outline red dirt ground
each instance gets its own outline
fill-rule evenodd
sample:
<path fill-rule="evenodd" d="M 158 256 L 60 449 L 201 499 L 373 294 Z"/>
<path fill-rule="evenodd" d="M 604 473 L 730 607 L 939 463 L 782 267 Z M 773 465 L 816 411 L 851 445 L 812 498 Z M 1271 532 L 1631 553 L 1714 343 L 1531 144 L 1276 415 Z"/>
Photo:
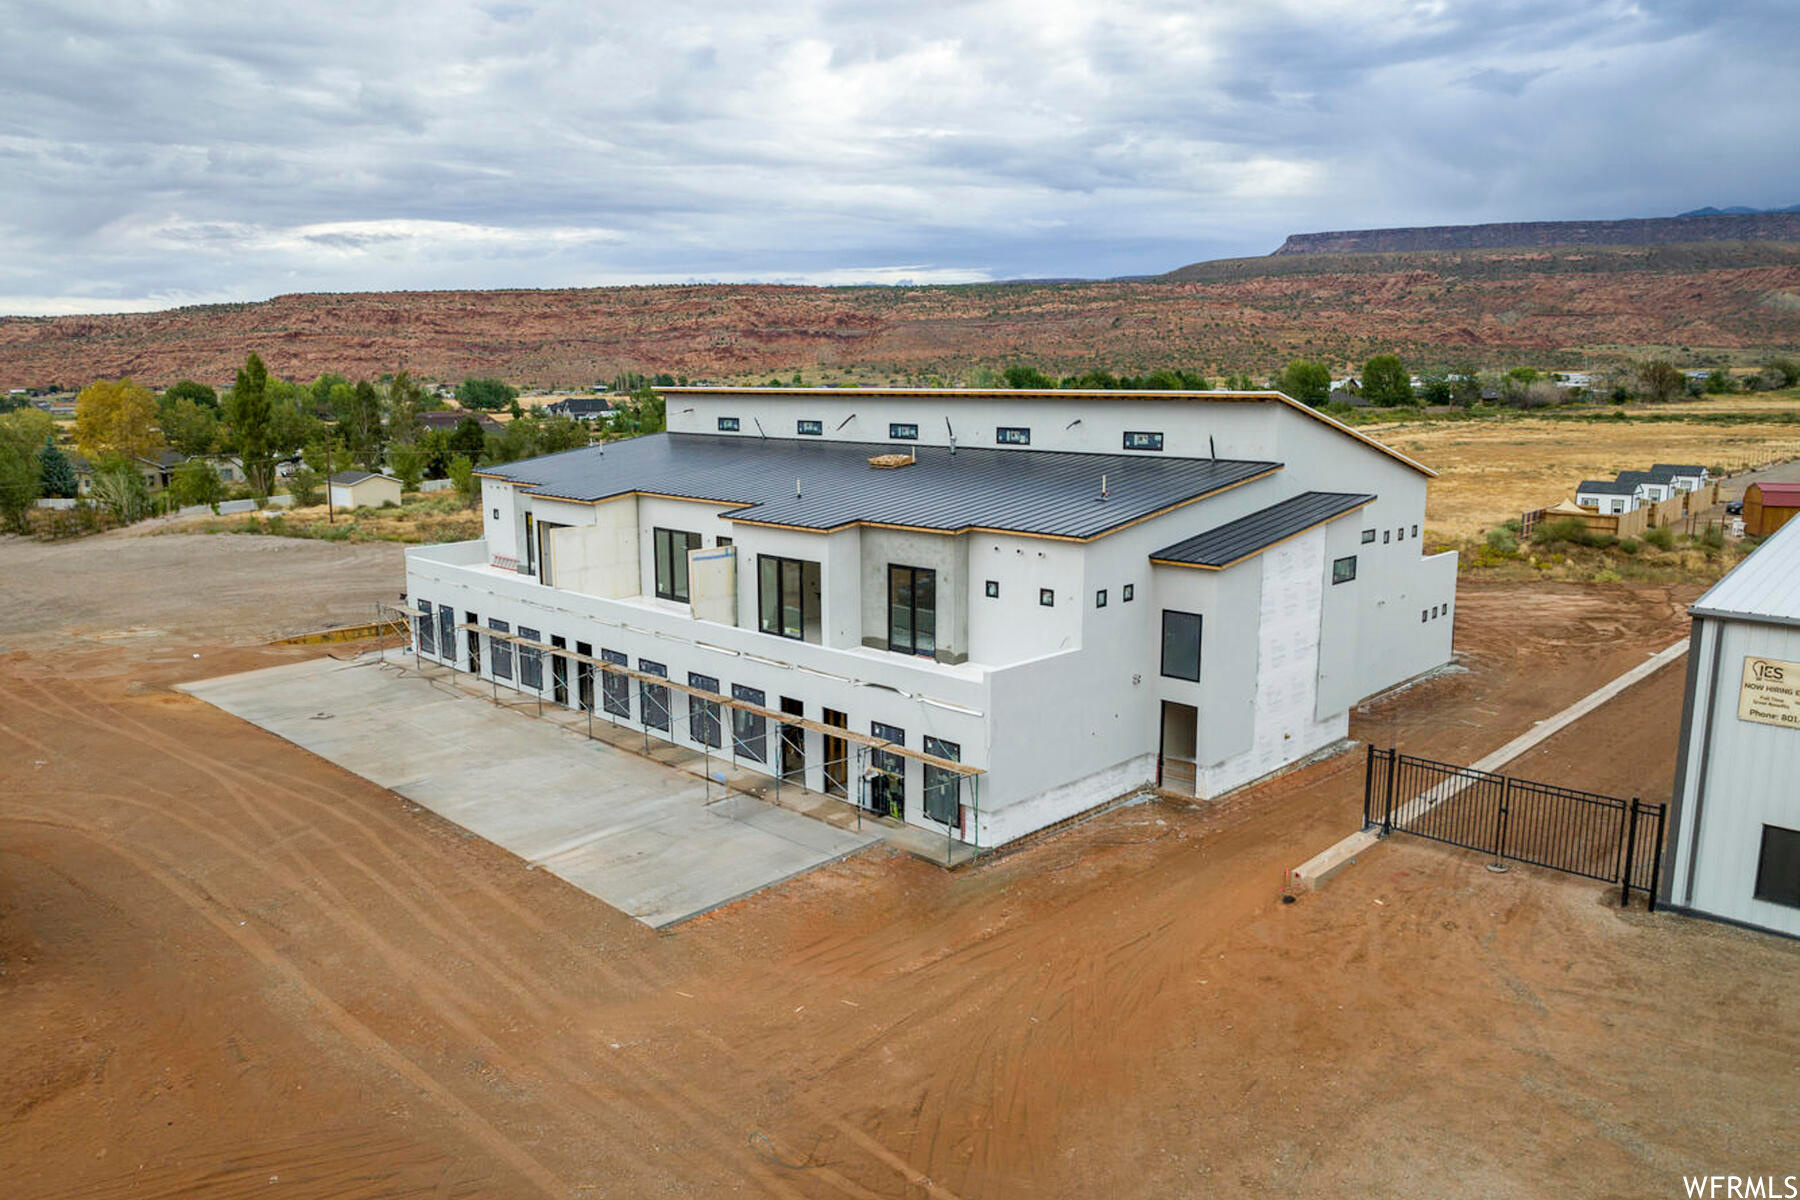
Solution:
<path fill-rule="evenodd" d="M 1221 803 L 1158 803 L 1123 809 L 954 875 L 906 857 L 863 854 L 661 935 L 403 800 L 168 688 L 173 683 L 317 652 L 230 645 L 235 626 L 97 645 L 16 634 L 0 674 L 0 1162 L 10 1196 L 1082 1196 L 1260 1194 L 1676 1194 L 1682 1171 L 1794 1172 L 1800 1116 L 1800 946 L 1720 926 L 1619 908 L 1610 890 L 1525 869 L 1491 876 L 1478 857 L 1393 838 L 1319 894 L 1281 905 L 1281 873 L 1356 825 L 1361 759 L 1345 755 Z M 1462 761 L 1490 749 L 1683 633 L 1681 604 L 1660 589 L 1465 586 L 1456 620 L 1466 667 L 1370 706 L 1355 732 Z M 1682 672 L 1674 666 L 1533 752 L 1530 774 L 1658 799 L 1667 791 Z M 279 586 L 256 621 L 279 623 Z"/>

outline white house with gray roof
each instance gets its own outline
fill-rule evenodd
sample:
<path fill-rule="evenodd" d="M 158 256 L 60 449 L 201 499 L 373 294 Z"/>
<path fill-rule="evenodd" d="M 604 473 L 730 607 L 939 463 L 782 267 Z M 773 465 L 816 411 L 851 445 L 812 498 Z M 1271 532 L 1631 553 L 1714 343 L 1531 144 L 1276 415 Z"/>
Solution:
<path fill-rule="evenodd" d="M 1151 784 L 1210 797 L 1280 769 L 1343 740 L 1353 704 L 1447 662 L 1451 654 L 1456 558 L 1422 549 L 1427 467 L 1277 393 L 667 388 L 668 432 L 482 470 L 484 537 L 468 543 L 407 548 L 407 590 L 423 655 L 784 778 L 963 842 L 1000 844 Z"/>

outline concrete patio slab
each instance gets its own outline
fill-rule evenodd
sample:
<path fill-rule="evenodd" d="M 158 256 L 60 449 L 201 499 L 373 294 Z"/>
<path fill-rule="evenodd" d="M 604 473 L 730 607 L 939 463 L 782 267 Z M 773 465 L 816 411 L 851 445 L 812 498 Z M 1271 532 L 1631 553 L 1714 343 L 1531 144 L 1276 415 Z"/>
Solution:
<path fill-rule="evenodd" d="M 667 927 L 862 849 L 878 840 L 750 797 L 707 788 L 702 780 L 514 711 L 493 705 L 425 676 L 382 668 L 373 657 L 349 663 L 329 657 L 183 685 L 183 690 L 430 809 L 655 928 Z"/>

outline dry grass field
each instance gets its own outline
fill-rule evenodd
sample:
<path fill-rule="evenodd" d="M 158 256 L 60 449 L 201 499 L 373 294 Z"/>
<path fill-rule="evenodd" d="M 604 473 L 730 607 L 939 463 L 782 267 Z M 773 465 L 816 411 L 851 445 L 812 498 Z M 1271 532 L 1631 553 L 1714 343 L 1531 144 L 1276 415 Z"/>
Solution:
<path fill-rule="evenodd" d="M 1473 537 L 1525 511 L 1573 498 L 1575 485 L 1585 478 L 1611 478 L 1620 470 L 1646 468 L 1654 462 L 1688 462 L 1736 470 L 1800 456 L 1800 394 L 1785 392 L 1776 397 L 1733 397 L 1688 404 L 1598 411 L 1592 421 L 1552 415 L 1386 423 L 1363 427 L 1364 431 L 1440 472 L 1430 489 L 1427 514 L 1430 535 L 1445 540 Z M 1624 413 L 1624 420 L 1611 419 L 1614 411 Z"/>

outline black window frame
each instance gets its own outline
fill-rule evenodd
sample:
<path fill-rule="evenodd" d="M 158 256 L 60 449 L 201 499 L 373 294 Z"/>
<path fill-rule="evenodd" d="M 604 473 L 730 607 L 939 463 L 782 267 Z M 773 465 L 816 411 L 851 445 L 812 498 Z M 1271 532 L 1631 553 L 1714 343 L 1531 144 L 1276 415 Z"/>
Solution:
<path fill-rule="evenodd" d="M 737 417 L 718 416 L 716 420 L 716 429 L 720 432 L 741 432 L 741 420 Z"/>
<path fill-rule="evenodd" d="M 1165 608 L 1162 612 L 1159 663 L 1159 672 L 1164 677 L 1198 684 L 1202 676 L 1204 653 L 1204 618 L 1202 614 Z M 1173 664 L 1177 669 L 1171 671 L 1171 618 L 1177 618 L 1176 625 L 1182 625 L 1191 620 L 1192 624 L 1193 658 L 1191 675 L 1181 672 L 1186 663 L 1178 661 Z"/>
<path fill-rule="evenodd" d="M 823 595 L 822 565 L 818 562 L 779 555 L 759 554 L 757 562 L 757 628 L 764 633 L 804 642 L 808 627 L 822 627 L 822 614 L 819 610 Z M 800 622 L 798 632 L 789 634 L 785 623 L 787 580 L 786 564 L 798 564 L 798 577 Z M 768 565 L 773 565 L 776 590 L 772 619 L 765 592 L 768 575 Z M 806 579 L 809 567 L 819 579 L 818 598 L 809 601 Z"/>
<path fill-rule="evenodd" d="M 887 588 L 887 610 L 888 614 L 887 647 L 889 651 L 921 657 L 935 658 L 937 651 L 937 573 L 936 569 L 890 563 L 888 567 Z M 909 639 L 905 644 L 896 640 L 895 610 L 901 607 L 895 603 L 896 579 L 903 574 L 909 576 L 907 589 L 910 599 L 907 605 Z M 929 581 L 932 600 L 929 610 L 931 629 L 929 634 L 930 644 L 928 648 L 920 648 L 920 583 L 922 577 Z"/>
<path fill-rule="evenodd" d="M 453 608 L 449 605 L 440 603 L 438 609 L 438 640 L 440 648 L 440 657 L 445 661 L 454 662 L 456 647 L 456 626 Z"/>
<path fill-rule="evenodd" d="M 688 697 L 689 705 L 689 732 L 692 740 L 711 749 L 720 749 L 723 744 L 719 702 L 689 693 Z M 720 680 L 716 677 L 707 676 L 696 672 L 689 672 L 687 683 L 691 687 L 716 694 L 720 693 Z"/>
<path fill-rule="evenodd" d="M 1391 530 L 1384 529 L 1382 532 L 1382 544 L 1386 545 L 1391 543 Z"/>
<path fill-rule="evenodd" d="M 658 598 L 680 603 L 690 603 L 691 581 L 688 577 L 687 551 L 702 548 L 702 535 L 697 532 L 661 527 L 653 527 L 653 547 L 654 595 Z M 678 592 L 675 587 L 676 540 L 678 536 L 684 543 L 679 555 L 680 577 L 684 587 Z"/>
<path fill-rule="evenodd" d="M 906 801 L 906 757 L 885 750 L 870 749 L 869 764 L 878 773 L 868 781 L 868 807 L 872 810 L 904 821 Z M 871 736 L 891 742 L 899 746 L 905 747 L 905 730 L 875 720 L 871 725 Z"/>
<path fill-rule="evenodd" d="M 1039 605 L 1045 607 L 1054 607 L 1054 590 L 1051 588 L 1040 588 L 1039 593 Z"/>
<path fill-rule="evenodd" d="M 537 692 L 543 691 L 543 652 L 531 646 L 522 645 L 518 646 L 519 667 L 519 679 L 521 687 Z M 522 626 L 518 630 L 518 637 L 535 642 L 541 640 L 540 631 Z"/>
<path fill-rule="evenodd" d="M 1031 427 L 997 426 L 995 433 L 995 445 L 1029 446 L 1031 442 Z"/>
<path fill-rule="evenodd" d="M 1000 593 L 999 590 L 999 581 L 995 580 L 986 580 L 984 587 L 985 598 L 998 598 Z"/>
<path fill-rule="evenodd" d="M 889 440 L 901 440 L 914 441 L 918 440 L 918 424 L 905 422 L 889 422 Z"/>
<path fill-rule="evenodd" d="M 513 667 L 513 644 L 501 637 L 489 637 L 489 656 L 490 672 L 495 679 L 511 682 L 514 678 Z M 511 628 L 509 622 L 491 617 L 487 622 L 489 630 L 502 635 L 510 634 Z"/>
<path fill-rule="evenodd" d="M 922 767 L 922 814 L 929 820 L 961 830 L 963 826 L 963 807 L 961 801 L 961 786 L 962 776 L 958 773 L 926 763 Z M 960 744 L 926 735 L 921 742 L 924 753 L 949 761 L 960 762 Z"/>
<path fill-rule="evenodd" d="M 1357 554 L 1335 558 L 1332 563 L 1332 577 L 1331 582 L 1333 586 L 1354 581 L 1357 577 Z M 1348 562 L 1348 574 L 1343 573 L 1340 568 Z"/>
<path fill-rule="evenodd" d="M 760 714 L 733 707 L 731 717 L 734 754 L 759 763 L 767 763 L 767 731 L 768 719 Z M 731 693 L 734 700 L 766 708 L 766 694 L 763 690 L 733 683 Z"/>
<path fill-rule="evenodd" d="M 1361 532 L 1361 544 L 1372 544 L 1376 541 L 1377 531 L 1375 528 L 1366 529 Z"/>
<path fill-rule="evenodd" d="M 625 674 L 601 669 L 601 710 L 609 715 L 629 720 L 631 716 L 631 678 Z M 629 667 L 629 656 L 623 652 L 602 648 L 598 657 L 605 663 L 622 667 Z"/>
<path fill-rule="evenodd" d="M 1122 592 L 1121 603 L 1127 603 L 1133 602 L 1135 595 L 1135 585 L 1131 583 L 1122 585 Z"/>
<path fill-rule="evenodd" d="M 419 653 L 436 657 L 436 616 L 431 602 L 414 598 L 414 602 L 420 613 L 416 620 L 416 645 Z"/>
<path fill-rule="evenodd" d="M 1159 431 L 1124 431 L 1122 439 L 1123 450 L 1160 451 L 1164 450 L 1164 434 Z"/>
<path fill-rule="evenodd" d="M 1800 830 L 1764 823 L 1758 858 L 1758 867 L 1752 894 L 1753 900 L 1800 909 Z M 1772 862 L 1786 878 L 1767 880 Z M 1772 846 L 1771 834 L 1780 835 Z"/>
<path fill-rule="evenodd" d="M 641 724 L 647 729 L 656 729 L 666 733 L 670 731 L 672 720 L 670 708 L 670 689 L 664 685 L 651 683 L 647 680 L 639 680 L 639 697 Z M 637 670 L 649 675 L 667 678 L 667 665 L 639 657 Z"/>
<path fill-rule="evenodd" d="M 1101 588 L 1096 591 L 1095 607 L 1098 609 L 1107 607 L 1108 601 L 1108 596 L 1107 589 Z"/>
<path fill-rule="evenodd" d="M 823 436 L 823 422 L 819 419 L 796 419 L 796 436 Z"/>
<path fill-rule="evenodd" d="M 1411 527 L 1411 536 L 1416 540 L 1419 536 L 1419 525 L 1415 523 Z"/>

